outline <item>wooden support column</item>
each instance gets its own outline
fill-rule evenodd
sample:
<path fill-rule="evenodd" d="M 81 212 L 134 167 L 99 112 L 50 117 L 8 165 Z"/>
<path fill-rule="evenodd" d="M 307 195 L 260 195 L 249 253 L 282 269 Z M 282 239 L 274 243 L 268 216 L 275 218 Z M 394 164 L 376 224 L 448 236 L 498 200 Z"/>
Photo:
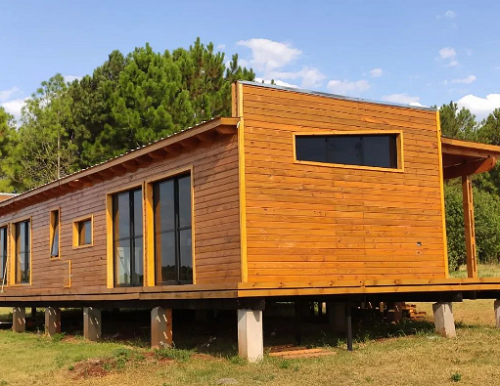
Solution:
<path fill-rule="evenodd" d="M 341 334 L 347 332 L 346 317 L 346 304 L 337 302 L 327 302 L 327 311 L 328 319 L 329 323 L 333 330 L 335 334 Z"/>
<path fill-rule="evenodd" d="M 14 307 L 13 310 L 13 321 L 12 328 L 14 332 L 24 332 L 26 329 L 26 317 L 25 308 L 23 307 Z"/>
<path fill-rule="evenodd" d="M 433 304 L 434 321 L 436 332 L 444 337 L 448 338 L 452 338 L 456 337 L 455 325 L 452 307 L 452 303 L 446 302 L 441 302 Z"/>
<path fill-rule="evenodd" d="M 263 318 L 262 320 L 263 312 L 260 310 L 239 309 L 237 312 L 238 322 L 238 348 L 240 357 L 246 359 L 250 362 L 257 362 L 263 359 Z"/>
<path fill-rule="evenodd" d="M 473 201 L 472 178 L 469 174 L 468 176 L 462 176 L 463 209 L 464 211 L 465 235 L 467 262 L 467 270 L 469 278 L 477 278 L 477 271 L 476 248 L 475 236 L 474 213 Z"/>
<path fill-rule="evenodd" d="M 500 299 L 498 299 L 494 301 L 494 311 L 495 315 L 496 327 L 497 329 L 500 328 Z"/>
<path fill-rule="evenodd" d="M 172 326 L 172 310 L 161 307 L 154 307 L 151 312 L 151 347 L 154 348 L 171 347 L 173 343 Z"/>
<path fill-rule="evenodd" d="M 102 335 L 102 331 L 101 310 L 90 307 L 86 307 L 88 308 L 84 308 L 84 338 L 85 338 L 91 341 L 96 341 L 100 339 Z"/>
<path fill-rule="evenodd" d="M 61 332 L 61 312 L 59 308 L 49 307 L 45 309 L 45 333 L 52 336 Z"/>

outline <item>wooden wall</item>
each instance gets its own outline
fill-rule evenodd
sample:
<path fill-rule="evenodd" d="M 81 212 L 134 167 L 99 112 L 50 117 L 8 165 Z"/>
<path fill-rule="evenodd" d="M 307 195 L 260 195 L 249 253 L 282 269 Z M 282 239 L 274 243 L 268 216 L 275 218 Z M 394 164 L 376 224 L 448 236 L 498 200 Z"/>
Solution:
<path fill-rule="evenodd" d="M 0 217 L 0 225 L 13 222 L 21 218 L 32 217 L 32 286 L 11 286 L 6 289 L 7 294 L 17 293 L 22 294 L 24 290 L 55 289 L 64 294 L 64 286 L 68 279 L 68 260 L 72 265 L 72 289 L 81 289 L 99 286 L 106 288 L 106 194 L 126 186 L 130 186 L 179 169 L 193 166 L 194 174 L 194 214 L 196 270 L 197 284 L 239 282 L 241 275 L 239 227 L 238 143 L 237 135 L 218 136 L 216 141 L 208 145 L 190 150 L 184 150 L 178 155 L 154 163 L 148 167 L 119 177 L 112 178 L 105 182 L 37 204 L 32 205 L 22 210 Z M 94 245 L 90 247 L 76 249 L 72 248 L 72 227 L 73 219 L 93 214 Z M 49 211 L 58 207 L 61 212 L 61 258 L 52 260 L 49 256 Z"/>
<path fill-rule="evenodd" d="M 435 112 L 338 99 L 244 84 L 242 86 L 246 174 L 246 217 L 248 282 L 293 282 L 322 280 L 395 279 L 442 278 L 446 276 L 444 252 L 442 207 L 440 185 L 438 138 Z M 293 133 L 330 133 L 334 131 L 362 131 L 403 130 L 404 173 L 294 164 Z"/>

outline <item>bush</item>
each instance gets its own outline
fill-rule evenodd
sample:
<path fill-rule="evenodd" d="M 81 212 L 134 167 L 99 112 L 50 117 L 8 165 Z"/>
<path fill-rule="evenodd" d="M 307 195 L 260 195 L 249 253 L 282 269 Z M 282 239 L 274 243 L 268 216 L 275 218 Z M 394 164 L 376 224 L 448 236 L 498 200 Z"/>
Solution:
<path fill-rule="evenodd" d="M 494 194 L 474 188 L 474 200 L 476 244 L 478 262 L 483 263 L 497 263 L 500 252 L 500 199 Z M 445 200 L 446 222 L 448 248 L 449 270 L 456 270 L 461 265 L 466 264 L 466 259 L 463 206 L 462 189 L 460 185 L 454 184 L 450 184 L 445 187 Z"/>

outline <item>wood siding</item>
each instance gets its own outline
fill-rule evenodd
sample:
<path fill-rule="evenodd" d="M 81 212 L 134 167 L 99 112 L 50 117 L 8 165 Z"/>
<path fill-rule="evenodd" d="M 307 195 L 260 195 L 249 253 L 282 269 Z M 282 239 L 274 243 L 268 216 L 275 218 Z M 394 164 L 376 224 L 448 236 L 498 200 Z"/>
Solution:
<path fill-rule="evenodd" d="M 244 134 L 245 144 L 247 261 L 249 282 L 300 282 L 384 279 L 406 279 L 445 278 L 445 268 L 442 208 L 440 183 L 438 136 L 435 112 L 338 99 L 244 84 L 238 96 L 243 99 Z M 300 164 L 294 162 L 293 133 L 372 132 L 403 131 L 403 152 L 404 172 L 380 171 Z"/>
<path fill-rule="evenodd" d="M 223 135 L 203 146 L 199 145 L 189 150 L 185 149 L 177 155 L 156 161 L 147 167 L 118 177 L 111 178 L 104 182 L 36 204 L 32 204 L 22 209 L 0 217 L 0 225 L 9 224 L 30 216 L 32 231 L 32 286 L 8 286 L 5 290 L 5 295 L 29 293 L 37 292 L 43 295 L 44 291 L 62 293 L 99 287 L 106 291 L 107 267 L 106 200 L 107 193 L 129 186 L 141 185 L 145 181 L 183 168 L 192 167 L 194 172 L 194 224 L 196 284 L 237 283 L 241 276 L 239 226 L 238 143 L 237 135 Z M 73 220 L 93 215 L 93 246 L 73 248 Z M 60 258 L 50 259 L 49 233 L 50 211 L 59 208 L 61 219 Z M 63 288 L 68 285 L 70 268 L 72 272 L 71 290 Z"/>

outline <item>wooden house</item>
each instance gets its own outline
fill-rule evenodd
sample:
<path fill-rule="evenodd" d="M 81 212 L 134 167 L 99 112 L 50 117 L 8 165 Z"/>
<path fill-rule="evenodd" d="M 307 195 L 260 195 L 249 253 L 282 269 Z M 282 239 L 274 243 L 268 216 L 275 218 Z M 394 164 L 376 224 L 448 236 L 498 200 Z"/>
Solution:
<path fill-rule="evenodd" d="M 127 306 L 152 308 L 152 345 L 171 340 L 171 308 L 237 308 L 240 354 L 254 361 L 262 356 L 262 313 L 266 299 L 319 299 L 336 305 L 364 300 L 436 300 L 436 311 L 449 326 L 450 302 L 479 297 L 498 298 L 500 279 L 477 278 L 471 175 L 490 170 L 500 155 L 500 147 L 442 138 L 437 111 L 429 108 L 400 106 L 248 82 L 239 82 L 233 86 L 232 117 L 217 118 L 27 192 L 0 201 L 0 263 L 2 283 L 0 306 L 14 306 L 14 330 L 24 330 L 24 307 L 45 307 L 49 334 L 60 328 L 60 307 L 84 307 L 85 337 L 96 340 L 100 335 L 100 308 Z M 462 177 L 469 278 L 449 279 L 448 268 L 443 185 L 445 179 Z"/>

